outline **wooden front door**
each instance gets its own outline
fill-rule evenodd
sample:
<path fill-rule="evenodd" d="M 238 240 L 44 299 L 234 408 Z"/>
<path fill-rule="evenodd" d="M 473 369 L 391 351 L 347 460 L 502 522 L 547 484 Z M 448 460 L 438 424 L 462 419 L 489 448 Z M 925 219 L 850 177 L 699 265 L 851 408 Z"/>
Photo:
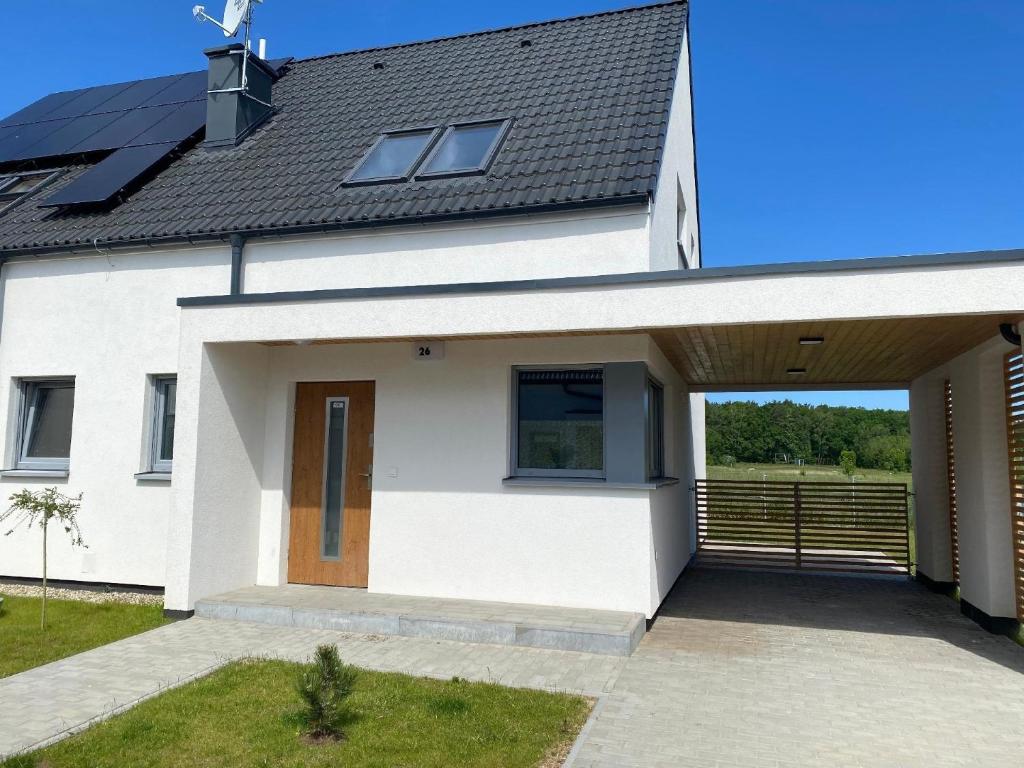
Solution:
<path fill-rule="evenodd" d="M 296 384 L 288 580 L 293 583 L 366 587 L 368 579 L 368 554 L 373 454 L 374 382 L 319 382 Z"/>

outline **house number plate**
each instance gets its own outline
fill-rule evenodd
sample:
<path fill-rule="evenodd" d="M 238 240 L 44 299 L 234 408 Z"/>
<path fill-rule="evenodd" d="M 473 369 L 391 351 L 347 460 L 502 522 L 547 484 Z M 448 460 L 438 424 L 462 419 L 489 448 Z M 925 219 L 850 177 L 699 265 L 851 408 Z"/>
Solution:
<path fill-rule="evenodd" d="M 412 351 L 414 359 L 424 361 L 444 359 L 445 353 L 445 345 L 443 341 L 420 340 L 413 342 Z"/>

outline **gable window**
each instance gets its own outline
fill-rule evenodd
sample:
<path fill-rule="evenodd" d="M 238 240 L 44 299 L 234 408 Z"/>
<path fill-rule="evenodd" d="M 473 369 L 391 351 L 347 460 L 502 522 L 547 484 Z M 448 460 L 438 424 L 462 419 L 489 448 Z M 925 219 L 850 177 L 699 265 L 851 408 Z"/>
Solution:
<path fill-rule="evenodd" d="M 408 180 L 437 135 L 436 128 L 385 133 L 378 139 L 364 158 L 346 180 L 346 183 Z"/>
<path fill-rule="evenodd" d="M 561 370 L 516 370 L 514 399 L 515 413 L 513 459 L 514 475 L 568 477 L 604 477 L 604 396 L 603 373 L 602 368 L 573 368 Z"/>
<path fill-rule="evenodd" d="M 170 473 L 172 468 L 176 403 L 176 377 L 172 376 L 153 377 L 153 408 L 150 450 L 150 471 L 155 472 Z"/>
<path fill-rule="evenodd" d="M 435 148 L 425 162 L 417 176 L 427 176 L 452 175 L 481 172 L 485 170 L 496 152 L 508 125 L 508 120 L 459 124 L 449 126 Z"/>
<path fill-rule="evenodd" d="M 20 413 L 17 443 L 17 468 L 31 470 L 49 470 L 68 471 L 69 465 L 75 387 L 73 379 L 51 379 L 47 380 L 24 380 L 20 386 Z"/>
<path fill-rule="evenodd" d="M 51 176 L 52 172 L 48 171 L 40 173 L 39 172 L 0 177 L 0 207 L 1 207 L 33 192 Z"/>
<path fill-rule="evenodd" d="M 647 425 L 646 429 L 647 451 L 647 473 L 649 479 L 659 479 L 665 477 L 664 456 L 664 391 L 662 386 L 650 378 L 647 385 L 646 404 Z"/>

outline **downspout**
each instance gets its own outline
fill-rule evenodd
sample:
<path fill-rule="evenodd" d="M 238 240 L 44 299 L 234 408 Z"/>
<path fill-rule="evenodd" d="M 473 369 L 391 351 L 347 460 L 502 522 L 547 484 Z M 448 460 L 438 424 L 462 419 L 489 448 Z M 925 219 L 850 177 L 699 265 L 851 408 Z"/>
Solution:
<path fill-rule="evenodd" d="M 236 234 L 230 235 L 231 253 L 231 264 L 230 295 L 240 295 L 242 292 L 242 277 L 244 250 L 246 239 L 242 235 Z"/>

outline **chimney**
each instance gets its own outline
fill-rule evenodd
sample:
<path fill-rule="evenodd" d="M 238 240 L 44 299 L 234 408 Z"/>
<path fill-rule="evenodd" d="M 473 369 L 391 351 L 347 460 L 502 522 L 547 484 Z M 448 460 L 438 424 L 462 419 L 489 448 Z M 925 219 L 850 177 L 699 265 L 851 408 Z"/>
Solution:
<path fill-rule="evenodd" d="M 272 105 L 272 85 L 278 76 L 276 71 L 241 44 L 235 43 L 203 51 L 209 59 L 207 111 L 205 146 L 209 148 L 231 147 L 237 145 L 274 112 Z M 248 88 L 242 91 L 243 57 L 247 59 L 244 68 Z"/>

